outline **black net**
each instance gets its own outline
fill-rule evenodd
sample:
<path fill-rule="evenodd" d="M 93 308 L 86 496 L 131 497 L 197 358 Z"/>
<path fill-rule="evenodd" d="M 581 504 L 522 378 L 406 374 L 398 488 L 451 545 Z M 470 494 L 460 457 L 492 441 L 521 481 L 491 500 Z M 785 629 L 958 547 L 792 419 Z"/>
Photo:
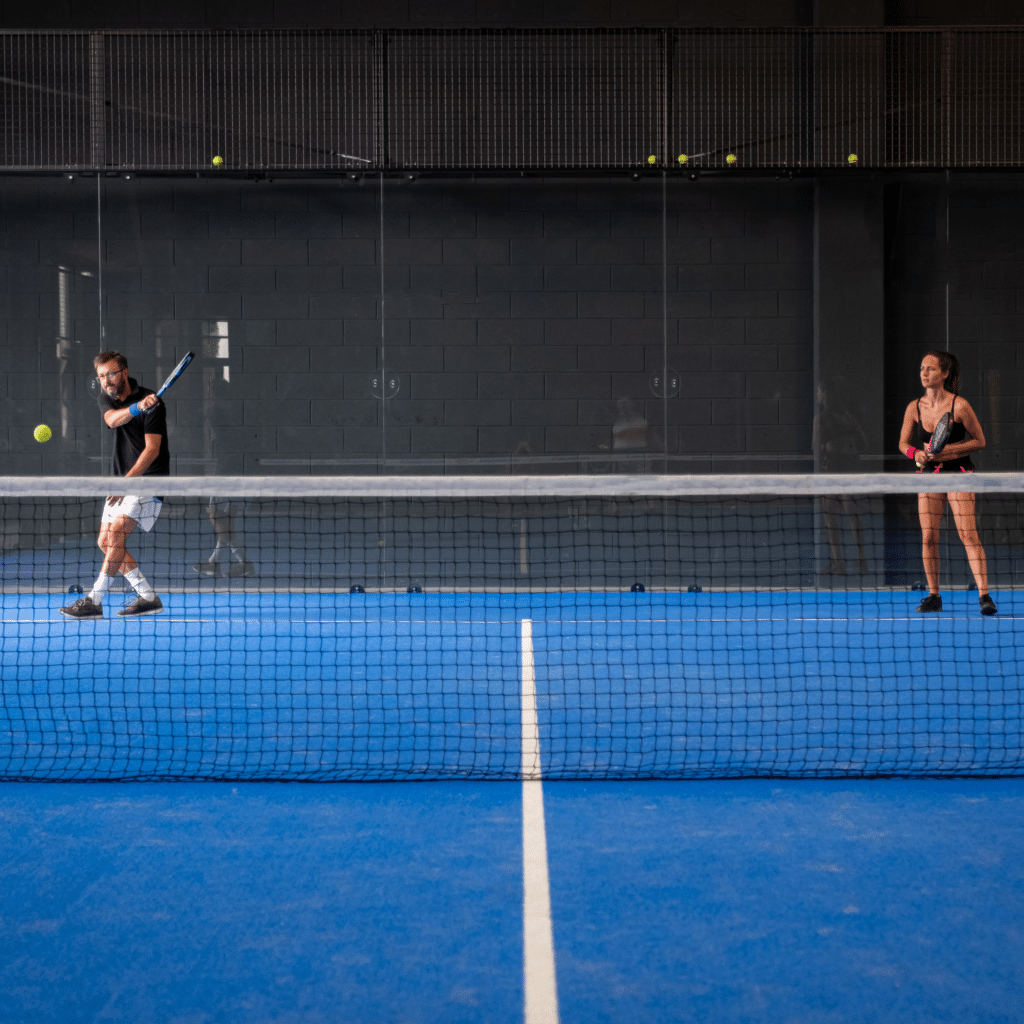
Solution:
<path fill-rule="evenodd" d="M 2 703 L 0 707 L 0 777 L 7 779 L 300 779 L 578 778 L 1024 774 L 1018 644 L 1024 515 L 1024 480 L 979 476 L 975 506 L 996 615 L 981 615 L 976 578 L 948 507 L 938 521 L 941 612 L 915 611 L 927 594 L 915 487 L 936 489 L 936 480 L 911 477 L 875 490 L 839 486 L 834 478 L 555 478 L 170 480 L 154 526 L 146 533 L 144 508 L 126 544 L 155 596 L 117 577 L 84 618 L 60 612 L 93 593 L 103 557 L 96 545 L 105 486 L 124 490 L 126 481 L 5 481 L 2 511 Z M 526 736 L 535 719 L 541 758 L 525 764 Z"/>

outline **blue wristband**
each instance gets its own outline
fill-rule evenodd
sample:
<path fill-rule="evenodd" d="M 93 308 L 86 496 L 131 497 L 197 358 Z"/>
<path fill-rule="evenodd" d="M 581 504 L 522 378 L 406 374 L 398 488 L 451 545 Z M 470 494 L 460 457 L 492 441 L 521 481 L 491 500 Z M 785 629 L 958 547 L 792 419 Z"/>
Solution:
<path fill-rule="evenodd" d="M 132 418 L 134 418 L 140 415 L 141 411 L 138 403 L 133 403 L 129 408 L 129 412 Z"/>

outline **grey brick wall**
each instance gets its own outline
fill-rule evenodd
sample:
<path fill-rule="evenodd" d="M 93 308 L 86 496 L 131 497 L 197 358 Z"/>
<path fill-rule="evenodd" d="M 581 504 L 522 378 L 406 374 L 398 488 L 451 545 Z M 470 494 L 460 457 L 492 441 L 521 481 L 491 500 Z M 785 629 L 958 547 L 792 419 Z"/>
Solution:
<path fill-rule="evenodd" d="M 578 472 L 613 470 L 616 421 L 641 417 L 647 422 L 646 467 L 655 472 L 809 471 L 812 406 L 811 247 L 814 195 L 809 181 L 670 181 L 664 213 L 660 180 L 386 181 L 382 239 L 379 183 L 262 183 L 103 179 L 102 225 L 97 226 L 95 181 L 0 181 L 0 336 L 9 369 L 0 421 L 0 473 L 99 472 L 103 437 L 89 384 L 92 356 L 100 347 L 97 285 L 101 269 L 104 295 L 103 346 L 124 350 L 135 376 L 155 387 L 188 348 L 200 357 L 168 398 L 177 472 L 259 473 L 378 472 L 386 451 L 389 471 Z M 374 397 L 370 383 L 382 360 L 400 386 L 386 402 Z M 666 349 L 669 368 L 680 373 L 679 393 L 663 402 L 651 379 L 664 371 Z M 33 442 L 30 428 L 45 420 L 58 434 L 46 447 Z"/>

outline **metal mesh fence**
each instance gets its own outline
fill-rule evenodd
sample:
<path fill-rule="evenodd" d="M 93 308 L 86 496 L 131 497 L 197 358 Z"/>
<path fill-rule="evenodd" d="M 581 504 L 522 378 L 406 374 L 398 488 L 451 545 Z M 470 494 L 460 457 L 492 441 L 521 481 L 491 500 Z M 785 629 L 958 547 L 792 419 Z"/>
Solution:
<path fill-rule="evenodd" d="M 1019 167 L 1024 160 L 1024 49 L 1021 32 L 1002 30 L 981 30 L 969 33 L 949 33 L 948 53 L 956 72 L 950 81 L 949 163 L 961 166 Z"/>
<path fill-rule="evenodd" d="M 105 40 L 104 87 L 110 113 L 105 139 L 107 166 L 134 168 L 199 168 L 203 167 L 327 169 L 362 168 L 376 164 L 374 45 L 365 33 L 238 33 L 154 35 L 112 35 Z"/>
<path fill-rule="evenodd" d="M 88 33 L 62 34 L 1 33 L 0 38 L 0 167 L 26 169 L 92 166 L 92 114 L 97 105 L 92 102 L 90 72 L 90 37 Z"/>
<path fill-rule="evenodd" d="M 335 171 L 746 169 L 1020 167 L 1024 88 L 1024 32 L 1019 29 L 590 30 L 467 30 L 0 33 L 0 170 L 120 169 L 210 171 L 318 170 Z"/>
<path fill-rule="evenodd" d="M 656 31 L 592 31 L 548 32 L 437 32 L 395 35 L 389 43 L 387 66 L 387 161 L 393 168 L 607 168 L 643 166 L 651 155 L 660 160 L 664 127 L 664 34 Z"/>
<path fill-rule="evenodd" d="M 673 70 L 673 159 L 683 167 L 831 167 L 848 165 L 880 166 L 884 159 L 880 139 L 885 105 L 883 33 L 788 31 L 758 33 L 709 31 L 679 35 Z"/>

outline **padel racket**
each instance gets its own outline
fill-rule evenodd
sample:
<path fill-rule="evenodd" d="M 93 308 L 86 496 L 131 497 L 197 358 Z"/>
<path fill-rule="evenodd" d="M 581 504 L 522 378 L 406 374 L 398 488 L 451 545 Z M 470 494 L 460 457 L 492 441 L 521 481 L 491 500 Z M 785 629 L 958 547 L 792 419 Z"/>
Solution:
<path fill-rule="evenodd" d="M 156 394 L 159 399 L 179 378 L 195 356 L 195 352 L 189 351 L 179 363 L 167 378 Z"/>
<path fill-rule="evenodd" d="M 946 444 L 951 428 L 952 421 L 951 414 L 946 412 L 939 420 L 932 434 L 932 438 L 927 446 L 927 451 L 933 455 L 940 453 Z M 933 472 L 941 472 L 942 463 L 936 463 Z M 916 471 L 922 473 L 924 465 Z"/>
<path fill-rule="evenodd" d="M 931 440 L 928 446 L 929 453 L 934 455 L 939 454 L 946 444 L 951 428 L 952 423 L 951 414 L 946 412 L 939 420 L 933 432 Z"/>

